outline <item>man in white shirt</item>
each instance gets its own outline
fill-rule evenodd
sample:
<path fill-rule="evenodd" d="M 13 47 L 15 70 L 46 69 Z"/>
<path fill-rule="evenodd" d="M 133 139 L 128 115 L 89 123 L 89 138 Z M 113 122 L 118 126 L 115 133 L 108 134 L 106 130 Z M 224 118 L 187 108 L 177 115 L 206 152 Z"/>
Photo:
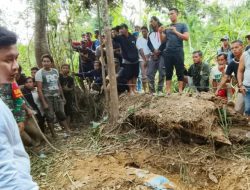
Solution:
<path fill-rule="evenodd" d="M 248 49 L 248 50 L 244 52 L 240 59 L 240 61 L 238 71 L 238 85 L 241 91 L 244 96 L 245 104 L 245 114 L 248 118 L 249 121 L 250 119 L 250 49 Z"/>
<path fill-rule="evenodd" d="M 149 33 L 148 38 L 148 46 L 151 51 L 148 67 L 147 75 L 149 82 L 149 89 L 151 94 L 155 94 L 155 92 L 158 91 L 158 95 L 161 96 L 163 95 L 163 91 L 164 79 L 166 74 L 165 69 L 164 58 L 162 55 L 162 53 L 165 48 L 165 43 L 162 43 L 160 35 L 161 35 L 160 29 L 162 25 L 157 17 L 153 16 L 152 16 L 150 21 L 150 25 L 153 31 Z M 155 77 L 158 70 L 158 74 L 159 72 L 158 85 L 157 90 L 155 88 Z"/>
<path fill-rule="evenodd" d="M 139 59 L 141 71 L 142 77 L 142 83 L 144 92 L 147 92 L 148 85 L 147 80 L 147 66 L 149 59 L 151 51 L 150 50 L 147 44 L 148 42 L 148 28 L 146 26 L 142 26 L 141 29 L 142 37 L 138 38 L 136 44 L 136 45 L 139 51 L 140 59 Z"/>
<path fill-rule="evenodd" d="M 0 98 L 0 106 L 1 110 L 0 119 L 0 190 L 37 190 L 39 189 L 36 183 L 32 181 L 32 178 L 30 174 L 30 161 L 27 153 L 26 153 L 22 143 L 17 124 L 11 112 L 8 107 L 4 103 Z M 15 34 L 0 26 L 0 85 L 13 82 L 15 77 L 18 72 L 18 66 L 17 61 L 18 53 L 16 45 L 17 37 Z"/>

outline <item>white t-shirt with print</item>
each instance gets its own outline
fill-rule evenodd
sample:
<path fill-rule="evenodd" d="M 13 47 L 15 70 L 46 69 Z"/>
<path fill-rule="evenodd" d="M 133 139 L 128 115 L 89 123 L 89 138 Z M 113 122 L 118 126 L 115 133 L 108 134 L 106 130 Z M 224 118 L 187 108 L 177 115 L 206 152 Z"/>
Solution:
<path fill-rule="evenodd" d="M 42 87 L 43 93 L 46 95 L 52 96 L 56 96 L 60 94 L 59 89 L 59 74 L 57 70 L 53 68 L 52 69 L 48 71 L 42 68 L 36 73 L 35 77 L 35 81 L 42 82 L 43 86 Z"/>

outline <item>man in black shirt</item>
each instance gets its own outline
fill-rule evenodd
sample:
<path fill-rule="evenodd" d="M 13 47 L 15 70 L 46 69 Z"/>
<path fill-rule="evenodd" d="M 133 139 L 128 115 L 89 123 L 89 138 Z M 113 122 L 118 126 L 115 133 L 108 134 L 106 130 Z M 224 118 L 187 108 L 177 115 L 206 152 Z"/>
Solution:
<path fill-rule="evenodd" d="M 184 57 L 183 44 L 183 40 L 188 41 L 189 37 L 188 29 L 186 24 L 182 23 L 178 23 L 178 16 L 179 12 L 177 8 L 172 8 L 169 10 L 169 14 L 171 22 L 170 26 L 161 33 L 161 41 L 166 41 L 166 47 L 164 51 L 164 56 L 166 71 L 166 93 L 169 94 L 171 93 L 171 82 L 173 74 L 173 70 L 175 66 L 175 68 L 178 80 L 178 85 L 179 93 L 182 93 L 183 89 L 184 69 Z"/>
<path fill-rule="evenodd" d="M 65 106 L 64 107 L 65 111 L 64 109 L 67 119 L 68 125 L 70 124 L 70 120 L 72 119 L 73 108 L 72 110 L 73 99 L 73 95 L 74 81 L 72 77 L 70 75 L 69 77 L 70 67 L 68 64 L 63 64 L 61 67 L 61 74 L 59 76 L 59 80 L 62 87 L 63 92 L 66 102 Z"/>
<path fill-rule="evenodd" d="M 128 32 L 128 27 L 126 24 L 122 24 L 120 27 L 120 29 L 121 35 L 115 37 L 114 40 L 115 42 L 119 43 L 121 48 L 123 61 L 124 70 L 125 76 L 128 81 L 129 90 L 129 94 L 133 94 L 136 93 L 136 83 L 139 72 L 139 55 L 138 50 L 136 46 L 136 38 Z"/>
<path fill-rule="evenodd" d="M 118 66 L 119 70 L 122 66 L 123 68 L 122 62 L 121 49 L 119 43 L 115 42 L 113 39 L 117 37 L 119 34 L 119 30 L 120 26 L 117 26 L 113 28 L 112 29 L 111 33 L 112 37 L 112 43 L 113 47 L 114 55 L 115 60 L 119 63 L 119 68 Z"/>
<path fill-rule="evenodd" d="M 226 72 L 222 79 L 220 83 L 217 87 L 215 94 L 218 95 L 219 90 L 229 81 L 231 80 L 233 73 L 235 77 L 237 80 L 237 76 L 239 64 L 240 58 L 244 50 L 243 42 L 239 40 L 238 40 L 231 42 L 231 50 L 234 56 L 233 60 L 230 62 L 226 70 Z M 244 111 L 244 99 L 243 95 L 239 92 L 238 95 L 235 105 L 235 110 L 240 113 L 243 113 Z"/>

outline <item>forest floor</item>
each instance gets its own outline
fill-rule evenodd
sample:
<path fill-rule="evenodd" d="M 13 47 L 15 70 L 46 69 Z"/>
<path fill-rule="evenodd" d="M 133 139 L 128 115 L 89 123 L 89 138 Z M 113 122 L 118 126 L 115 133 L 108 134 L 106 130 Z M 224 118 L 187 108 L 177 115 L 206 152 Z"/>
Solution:
<path fill-rule="evenodd" d="M 62 134 L 59 137 L 53 144 L 62 151 L 54 152 L 46 146 L 43 150 L 47 157 L 42 159 L 38 157 L 35 153 L 30 151 L 31 155 L 32 173 L 34 179 L 39 185 L 41 190 L 57 190 L 61 189 L 70 190 L 129 190 L 141 190 L 152 189 L 145 185 L 145 181 L 138 175 L 139 168 L 148 175 L 160 175 L 165 177 L 175 184 L 175 190 L 245 190 L 250 190 L 250 156 L 250 144 L 234 144 L 230 146 L 216 146 L 212 142 L 201 145 L 191 141 L 187 142 L 183 142 L 181 138 L 177 138 L 174 135 L 170 138 L 155 132 L 150 131 L 144 128 L 136 128 L 128 122 L 123 121 L 122 125 L 110 126 L 105 123 L 99 126 L 94 124 L 87 126 L 81 126 L 81 129 L 73 136 L 67 139 L 63 139 Z M 121 107 L 121 111 L 124 115 L 128 104 L 128 99 L 124 98 L 120 101 Z M 138 96 L 132 100 L 138 102 Z"/>

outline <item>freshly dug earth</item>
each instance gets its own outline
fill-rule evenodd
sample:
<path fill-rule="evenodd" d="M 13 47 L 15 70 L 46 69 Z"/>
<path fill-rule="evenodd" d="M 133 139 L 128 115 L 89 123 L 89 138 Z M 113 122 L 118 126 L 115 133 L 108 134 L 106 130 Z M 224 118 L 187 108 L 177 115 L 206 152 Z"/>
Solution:
<path fill-rule="evenodd" d="M 165 176 L 176 184 L 179 190 L 247 190 L 250 186 L 249 180 L 250 172 L 250 160 L 245 156 L 249 154 L 250 147 L 236 146 L 228 147 L 224 147 L 216 151 L 212 145 L 184 144 L 180 142 L 170 143 L 163 142 L 161 138 L 150 135 L 143 131 L 137 131 L 126 126 L 126 129 L 102 136 L 93 133 L 92 129 L 83 131 L 77 135 L 67 140 L 61 139 L 57 140 L 57 145 L 62 151 L 58 153 L 52 152 L 46 148 L 45 152 L 48 158 L 42 159 L 32 155 L 32 174 L 35 180 L 39 183 L 41 190 L 56 190 L 61 189 L 70 190 L 74 189 L 85 190 L 115 190 L 128 190 L 151 189 L 144 186 L 144 185 L 137 176 L 128 174 L 126 167 L 130 167 L 140 168 L 159 175 Z"/>
<path fill-rule="evenodd" d="M 199 145 L 190 140 L 188 144 L 182 142 L 174 135 L 167 138 L 164 133 L 157 133 L 158 129 L 164 129 L 171 134 L 171 130 L 184 128 L 188 132 L 197 135 L 202 134 L 202 137 L 209 138 L 209 130 L 212 130 L 214 139 L 221 136 L 227 139 L 221 129 L 215 124 L 218 120 L 218 116 L 216 112 L 216 107 L 210 96 L 205 95 L 200 98 L 175 95 L 161 98 L 137 95 L 139 96 L 129 97 L 124 96 L 120 98 L 120 111 L 121 117 L 119 125 L 115 126 L 104 124 L 96 128 L 89 126 L 83 126 L 79 133 L 67 139 L 60 138 L 53 142 L 61 151 L 59 152 L 54 152 L 46 146 L 43 150 L 48 157 L 42 160 L 31 151 L 32 171 L 34 178 L 39 184 L 41 190 L 56 190 L 60 189 L 71 190 L 144 190 L 149 189 L 137 176 L 129 174 L 127 168 L 139 168 L 155 174 L 164 176 L 176 184 L 178 190 L 246 190 L 250 189 L 250 161 L 248 157 L 250 154 L 250 145 L 244 145 L 234 144 L 230 146 L 222 146 L 216 148 L 212 141 L 208 144 Z M 244 120 L 238 118 L 233 121 L 240 121 L 244 124 Z"/>
<path fill-rule="evenodd" d="M 141 127 L 156 127 L 160 130 L 165 132 L 180 131 L 185 133 L 191 135 L 190 138 L 195 137 L 204 138 L 204 140 L 212 139 L 213 141 L 225 144 L 231 145 L 231 143 L 223 128 L 219 123 L 219 114 L 218 109 L 222 109 L 222 103 L 212 95 L 207 93 L 204 93 L 199 96 L 193 97 L 191 95 L 183 94 L 185 95 L 173 94 L 167 97 L 155 97 L 142 95 L 134 96 L 131 101 L 131 97 L 123 97 L 122 101 L 121 108 L 125 113 L 127 111 L 123 108 L 129 108 L 127 110 L 130 114 L 128 118 L 130 119 L 133 125 Z M 246 118 L 241 117 L 234 113 L 232 109 L 227 109 L 229 119 L 233 121 L 232 126 L 225 126 L 225 128 L 233 127 L 233 125 L 239 126 L 239 121 L 241 124 L 241 126 L 246 126 L 247 122 Z"/>

